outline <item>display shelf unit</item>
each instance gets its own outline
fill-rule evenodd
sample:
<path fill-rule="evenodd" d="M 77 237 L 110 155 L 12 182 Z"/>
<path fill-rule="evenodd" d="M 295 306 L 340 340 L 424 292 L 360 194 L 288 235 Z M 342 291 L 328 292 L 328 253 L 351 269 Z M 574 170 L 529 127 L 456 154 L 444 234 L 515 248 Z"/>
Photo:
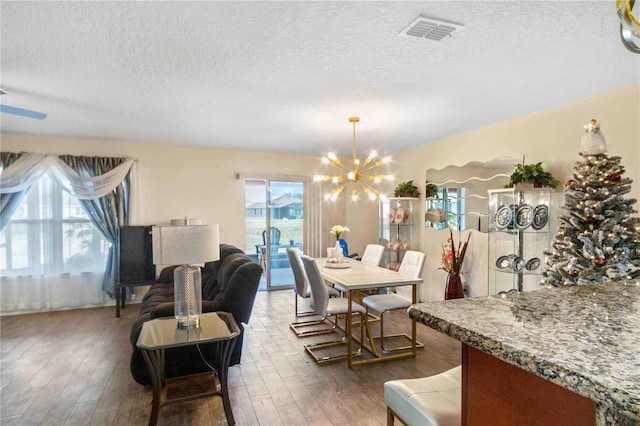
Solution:
<path fill-rule="evenodd" d="M 489 228 L 488 232 L 489 258 L 489 295 L 512 291 L 526 291 L 538 289 L 544 257 L 544 251 L 548 250 L 551 241 L 550 234 L 553 203 L 552 191 L 548 188 L 512 189 L 489 190 Z"/>
<path fill-rule="evenodd" d="M 401 198 L 389 198 L 380 202 L 380 210 L 379 243 L 385 247 L 385 251 L 381 266 L 394 270 L 398 269 L 404 255 L 409 250 L 416 250 L 418 242 L 416 222 L 416 216 L 419 198 Z"/>

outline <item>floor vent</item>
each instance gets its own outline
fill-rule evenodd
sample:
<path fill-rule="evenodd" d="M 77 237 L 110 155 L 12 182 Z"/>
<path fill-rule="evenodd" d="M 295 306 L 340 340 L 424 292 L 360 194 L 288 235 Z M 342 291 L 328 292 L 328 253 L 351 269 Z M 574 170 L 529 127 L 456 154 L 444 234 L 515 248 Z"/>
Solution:
<path fill-rule="evenodd" d="M 452 35 L 452 33 L 463 28 L 463 24 L 448 22 L 423 16 L 419 16 L 399 33 L 400 36 L 409 36 L 429 39 L 432 40 L 439 41 Z"/>

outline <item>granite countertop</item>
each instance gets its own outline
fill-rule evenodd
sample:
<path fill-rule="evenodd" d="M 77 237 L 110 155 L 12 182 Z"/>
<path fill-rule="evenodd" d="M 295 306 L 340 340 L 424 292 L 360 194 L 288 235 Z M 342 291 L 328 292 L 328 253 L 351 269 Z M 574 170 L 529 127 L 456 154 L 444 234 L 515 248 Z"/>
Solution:
<path fill-rule="evenodd" d="M 640 420 L 640 281 L 635 281 L 556 288 L 544 288 L 537 291 L 485 297 L 416 304 L 409 309 L 409 316 L 426 325 L 506 362 L 512 364 L 601 404 L 612 410 Z"/>

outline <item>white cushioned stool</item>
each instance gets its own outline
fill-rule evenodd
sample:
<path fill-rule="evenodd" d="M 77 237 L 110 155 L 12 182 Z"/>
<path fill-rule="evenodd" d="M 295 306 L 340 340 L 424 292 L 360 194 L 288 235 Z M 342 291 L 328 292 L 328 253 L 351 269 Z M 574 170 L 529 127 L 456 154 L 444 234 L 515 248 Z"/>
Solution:
<path fill-rule="evenodd" d="M 461 382 L 462 370 L 459 366 L 442 373 L 429 377 L 388 381 L 384 385 L 385 400 L 387 407 L 387 426 L 393 425 L 396 417 L 408 426 L 443 425 L 461 425 L 461 399 L 462 395 Z"/>

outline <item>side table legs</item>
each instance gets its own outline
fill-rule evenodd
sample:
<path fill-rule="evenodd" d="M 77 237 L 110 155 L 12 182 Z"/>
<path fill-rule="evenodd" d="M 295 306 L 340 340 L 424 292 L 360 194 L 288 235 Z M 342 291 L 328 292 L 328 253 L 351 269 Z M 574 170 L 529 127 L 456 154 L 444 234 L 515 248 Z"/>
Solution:
<path fill-rule="evenodd" d="M 164 364 L 165 356 L 164 349 L 154 350 L 148 350 L 142 349 L 141 351 L 151 375 L 153 390 L 152 410 L 149 422 L 149 426 L 155 426 L 158 420 L 164 373 Z"/>
<path fill-rule="evenodd" d="M 164 381 L 165 353 L 164 349 L 151 350 L 147 349 L 140 349 L 151 375 L 153 390 L 152 410 L 149 422 L 149 426 L 153 426 L 157 425 L 161 405 L 194 399 L 201 397 L 220 396 L 222 399 L 225 415 L 229 426 L 234 426 L 235 422 L 230 401 L 228 389 L 228 369 L 232 352 L 236 341 L 236 337 L 223 341 L 217 342 L 217 349 L 221 365 L 217 372 L 220 385 L 220 392 L 210 392 L 190 397 L 161 401 L 162 397 Z"/>
<path fill-rule="evenodd" d="M 228 390 L 228 385 L 227 381 L 228 377 L 228 369 L 232 352 L 235 346 L 236 338 L 222 342 L 220 346 L 222 351 L 221 366 L 219 373 L 219 379 L 221 387 L 221 396 L 225 413 L 229 426 L 235 426 L 235 420 L 232 411 Z"/>

